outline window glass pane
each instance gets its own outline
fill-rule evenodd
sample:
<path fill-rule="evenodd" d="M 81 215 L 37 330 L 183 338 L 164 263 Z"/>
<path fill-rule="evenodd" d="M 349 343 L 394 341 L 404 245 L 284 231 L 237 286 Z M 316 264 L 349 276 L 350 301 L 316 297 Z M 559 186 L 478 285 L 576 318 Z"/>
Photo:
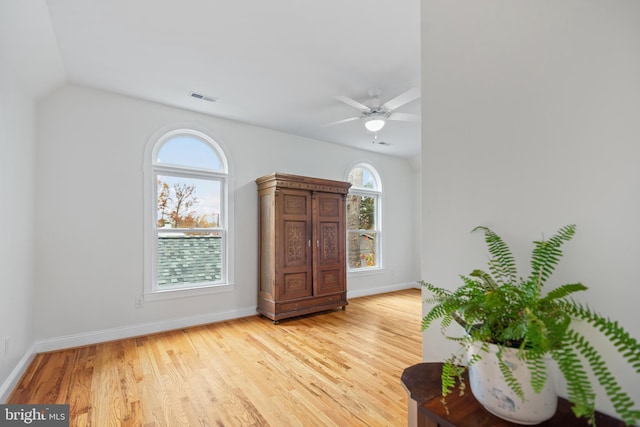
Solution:
<path fill-rule="evenodd" d="M 367 168 L 361 167 L 356 167 L 349 172 L 348 180 L 354 187 L 365 188 L 373 190 L 377 190 L 377 187 L 375 178 L 371 171 Z"/>
<path fill-rule="evenodd" d="M 376 198 L 371 196 L 366 196 L 350 194 L 347 198 L 347 229 L 352 230 L 373 230 L 376 228 L 375 219 L 376 208 L 375 204 Z"/>
<path fill-rule="evenodd" d="M 377 249 L 376 239 L 377 235 L 375 231 L 350 231 L 348 234 L 348 266 L 352 269 L 358 268 L 375 267 L 377 264 L 377 260 L 376 247 Z"/>
<path fill-rule="evenodd" d="M 157 179 L 157 228 L 219 228 L 224 220 L 221 216 L 221 181 L 171 176 L 167 175 L 159 175 Z"/>
<path fill-rule="evenodd" d="M 373 267 L 377 266 L 377 233 L 375 225 L 376 214 L 376 197 L 351 194 L 347 196 L 347 219 L 348 241 L 348 264 L 350 269 L 359 268 Z"/>
<path fill-rule="evenodd" d="M 156 163 L 178 165 L 189 167 L 207 169 L 218 171 L 222 171 L 222 161 L 214 149 L 208 144 L 192 136 L 181 136 L 175 137 L 164 143 L 157 153 Z"/>
<path fill-rule="evenodd" d="M 223 232 L 219 231 L 210 232 L 166 233 L 159 231 L 157 245 L 157 283 L 159 288 L 173 287 L 185 284 L 193 284 L 209 282 L 219 282 L 223 280 L 222 265 Z"/>

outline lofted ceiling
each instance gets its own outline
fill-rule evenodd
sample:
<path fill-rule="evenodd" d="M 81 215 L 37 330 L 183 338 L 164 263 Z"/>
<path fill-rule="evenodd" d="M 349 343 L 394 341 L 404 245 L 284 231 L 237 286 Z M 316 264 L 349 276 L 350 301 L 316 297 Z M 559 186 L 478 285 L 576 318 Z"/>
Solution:
<path fill-rule="evenodd" d="M 380 89 L 383 102 L 420 85 L 420 0 L 332 0 L 316 1 L 294 0 L 180 0 L 46 0 L 68 82 L 80 84 L 293 134 L 402 157 L 412 157 L 420 152 L 420 122 L 389 121 L 378 134 L 378 141 L 391 145 L 373 144 L 374 135 L 366 131 L 360 119 L 328 127 L 323 125 L 359 115 L 359 110 L 335 99 L 339 94 L 364 103 L 370 89 Z M 415 100 L 395 110 L 404 113 L 420 114 L 420 100 Z M 191 97 L 192 92 L 217 99 L 213 103 Z"/>

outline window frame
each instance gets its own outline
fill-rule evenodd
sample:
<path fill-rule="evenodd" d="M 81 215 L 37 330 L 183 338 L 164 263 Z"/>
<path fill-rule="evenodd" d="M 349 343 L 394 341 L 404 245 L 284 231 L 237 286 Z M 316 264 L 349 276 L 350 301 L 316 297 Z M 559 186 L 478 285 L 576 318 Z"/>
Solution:
<path fill-rule="evenodd" d="M 144 302 L 233 291 L 235 287 L 233 264 L 233 194 L 233 180 L 228 154 L 217 138 L 210 137 L 211 133 L 189 124 L 182 126 L 174 126 L 157 131 L 149 140 L 145 149 L 144 174 L 145 187 L 144 191 L 145 267 L 143 295 Z M 157 241 L 159 234 L 157 226 L 157 180 L 159 176 L 172 176 L 216 181 L 220 182 L 220 228 L 188 228 L 183 230 L 206 231 L 222 230 L 222 264 L 223 277 L 220 282 L 207 282 L 184 286 L 166 286 L 160 287 L 157 283 Z M 188 136 L 210 146 L 220 159 L 221 164 L 218 170 L 157 162 L 157 156 L 164 144 L 179 136 Z"/>
<path fill-rule="evenodd" d="M 374 229 L 376 236 L 375 248 L 376 252 L 376 265 L 354 268 L 350 267 L 349 262 L 347 262 L 347 273 L 350 275 L 361 275 L 381 272 L 384 268 L 383 259 L 383 237 L 382 216 L 383 194 L 382 180 L 376 168 L 372 164 L 360 162 L 353 165 L 348 169 L 346 176 L 346 181 L 350 182 L 349 176 L 353 170 L 359 168 L 366 169 L 371 175 L 375 182 L 376 189 L 373 190 L 365 187 L 359 187 L 353 184 L 349 190 L 348 196 L 354 195 L 374 198 L 375 209 L 374 212 Z M 348 228 L 348 221 L 347 219 L 346 235 L 347 246 L 345 251 L 349 254 L 349 232 L 363 232 L 368 230 L 355 230 Z M 349 214 L 345 209 L 345 215 Z"/>

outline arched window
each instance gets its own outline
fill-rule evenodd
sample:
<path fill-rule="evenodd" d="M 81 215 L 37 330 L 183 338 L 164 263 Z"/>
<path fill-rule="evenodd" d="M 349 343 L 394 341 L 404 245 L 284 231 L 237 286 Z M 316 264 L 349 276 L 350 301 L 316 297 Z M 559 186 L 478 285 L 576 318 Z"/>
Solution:
<path fill-rule="evenodd" d="M 350 272 L 382 268 L 381 239 L 382 235 L 380 218 L 382 187 L 378 172 L 370 165 L 361 163 L 356 165 L 349 171 L 347 180 L 352 184 L 347 200 L 347 216 L 348 268 Z"/>
<path fill-rule="evenodd" d="M 230 223 L 229 170 L 227 159 L 220 145 L 205 133 L 191 129 L 177 129 L 163 134 L 151 141 L 147 151 L 148 161 L 145 176 L 147 183 L 147 215 L 149 275 L 145 282 L 145 300 L 177 295 L 175 291 L 189 291 L 193 294 L 230 290 L 229 253 Z"/>

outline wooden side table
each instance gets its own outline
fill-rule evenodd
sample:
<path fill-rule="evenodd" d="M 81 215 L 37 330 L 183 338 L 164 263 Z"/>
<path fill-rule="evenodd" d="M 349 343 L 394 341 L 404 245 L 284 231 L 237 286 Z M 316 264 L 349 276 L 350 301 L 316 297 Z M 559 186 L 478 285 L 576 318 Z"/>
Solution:
<path fill-rule="evenodd" d="M 409 426 L 414 427 L 511 427 L 519 425 L 507 421 L 493 415 L 484 409 L 472 395 L 468 382 L 467 374 L 465 372 L 466 391 L 462 397 L 456 390 L 446 397 L 448 412 L 441 401 L 441 381 L 442 363 L 421 363 L 405 369 L 401 377 L 402 383 L 409 393 Z M 554 417 L 538 425 L 545 427 L 588 427 L 587 419 L 582 418 L 576 418 L 571 410 L 569 402 L 563 398 L 559 398 L 557 411 Z M 596 412 L 596 423 L 598 427 L 626 427 L 623 422 L 604 414 Z"/>

